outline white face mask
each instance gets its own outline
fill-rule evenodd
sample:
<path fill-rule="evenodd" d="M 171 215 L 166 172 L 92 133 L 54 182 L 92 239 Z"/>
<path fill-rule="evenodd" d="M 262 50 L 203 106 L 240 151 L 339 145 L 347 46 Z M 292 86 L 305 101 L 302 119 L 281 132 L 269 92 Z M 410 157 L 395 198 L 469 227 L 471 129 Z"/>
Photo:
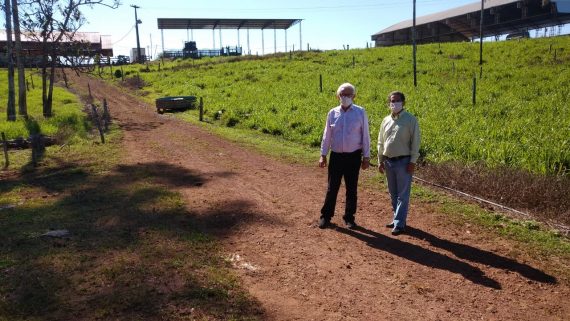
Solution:
<path fill-rule="evenodd" d="M 390 102 L 390 108 L 392 112 L 392 113 L 396 114 L 400 112 L 403 108 L 403 102 Z"/>
<path fill-rule="evenodd" d="M 340 99 L 340 103 L 342 107 L 349 107 L 353 102 L 352 98 L 347 96 L 341 96 Z"/>

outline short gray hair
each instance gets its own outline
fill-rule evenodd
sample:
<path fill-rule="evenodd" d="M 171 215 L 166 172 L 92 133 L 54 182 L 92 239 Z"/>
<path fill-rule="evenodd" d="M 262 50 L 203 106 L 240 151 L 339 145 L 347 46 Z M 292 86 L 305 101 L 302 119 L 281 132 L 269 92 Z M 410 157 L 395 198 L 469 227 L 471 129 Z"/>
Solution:
<path fill-rule="evenodd" d="M 346 82 L 348 83 L 344 83 L 339 86 L 336 93 L 337 95 L 338 96 L 339 96 L 341 91 L 346 88 L 348 88 L 352 89 L 353 95 L 356 95 L 356 90 L 355 86 L 350 83 Z"/>

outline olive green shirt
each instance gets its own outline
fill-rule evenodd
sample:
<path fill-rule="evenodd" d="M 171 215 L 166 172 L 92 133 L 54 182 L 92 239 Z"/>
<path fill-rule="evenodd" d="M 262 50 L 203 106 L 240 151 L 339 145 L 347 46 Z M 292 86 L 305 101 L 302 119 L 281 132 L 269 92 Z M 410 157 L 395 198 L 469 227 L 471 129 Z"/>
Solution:
<path fill-rule="evenodd" d="M 396 116 L 389 115 L 384 118 L 381 124 L 378 137 L 378 161 L 381 162 L 387 157 L 392 158 L 394 157 L 410 155 L 411 157 L 410 163 L 416 163 L 419 157 L 420 139 L 420 131 L 418 122 L 416 118 L 405 110 L 403 110 Z"/>

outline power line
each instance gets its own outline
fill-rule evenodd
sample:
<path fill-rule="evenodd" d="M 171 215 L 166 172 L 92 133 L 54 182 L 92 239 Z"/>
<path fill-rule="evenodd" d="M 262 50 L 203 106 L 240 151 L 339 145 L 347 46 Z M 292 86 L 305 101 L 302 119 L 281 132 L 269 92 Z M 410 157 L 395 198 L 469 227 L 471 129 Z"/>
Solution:
<path fill-rule="evenodd" d="M 135 27 L 135 25 L 133 25 L 129 31 L 123 36 L 118 40 L 112 43 L 112 45 L 114 45 L 120 42 L 126 38 L 132 31 Z"/>

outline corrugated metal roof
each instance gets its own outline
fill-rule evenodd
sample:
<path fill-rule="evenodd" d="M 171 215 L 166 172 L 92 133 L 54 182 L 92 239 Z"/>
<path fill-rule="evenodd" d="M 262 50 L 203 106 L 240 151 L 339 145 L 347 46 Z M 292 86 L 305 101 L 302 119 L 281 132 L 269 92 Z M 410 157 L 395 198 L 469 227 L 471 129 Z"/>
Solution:
<path fill-rule="evenodd" d="M 303 20 L 301 19 L 215 19 L 193 18 L 157 18 L 158 29 L 287 29 Z"/>
<path fill-rule="evenodd" d="M 480 11 L 481 7 L 481 1 L 473 3 L 428 15 L 419 17 L 416 18 L 416 25 L 420 25 L 443 20 L 450 18 L 457 17 L 469 13 Z M 409 20 L 406 20 L 391 26 L 373 35 L 373 36 L 398 30 L 413 27 L 413 19 Z M 519 2 L 521 0 L 485 0 L 484 5 L 484 9 L 501 6 L 506 4 Z"/>
<path fill-rule="evenodd" d="M 102 42 L 111 44 L 111 35 L 102 35 L 98 32 L 77 32 L 73 34 L 73 41 L 81 41 L 93 43 L 98 43 Z M 41 39 L 41 35 L 37 33 L 36 34 L 32 34 L 25 32 L 21 32 L 20 36 L 22 41 L 36 42 Z M 5 29 L 0 31 L 0 41 L 7 41 L 7 34 Z M 60 42 L 69 42 L 69 37 L 65 34 Z M 46 41 L 51 42 L 51 38 Z M 13 36 L 15 31 L 12 31 Z M 14 36 L 11 38 L 14 39 Z"/>

